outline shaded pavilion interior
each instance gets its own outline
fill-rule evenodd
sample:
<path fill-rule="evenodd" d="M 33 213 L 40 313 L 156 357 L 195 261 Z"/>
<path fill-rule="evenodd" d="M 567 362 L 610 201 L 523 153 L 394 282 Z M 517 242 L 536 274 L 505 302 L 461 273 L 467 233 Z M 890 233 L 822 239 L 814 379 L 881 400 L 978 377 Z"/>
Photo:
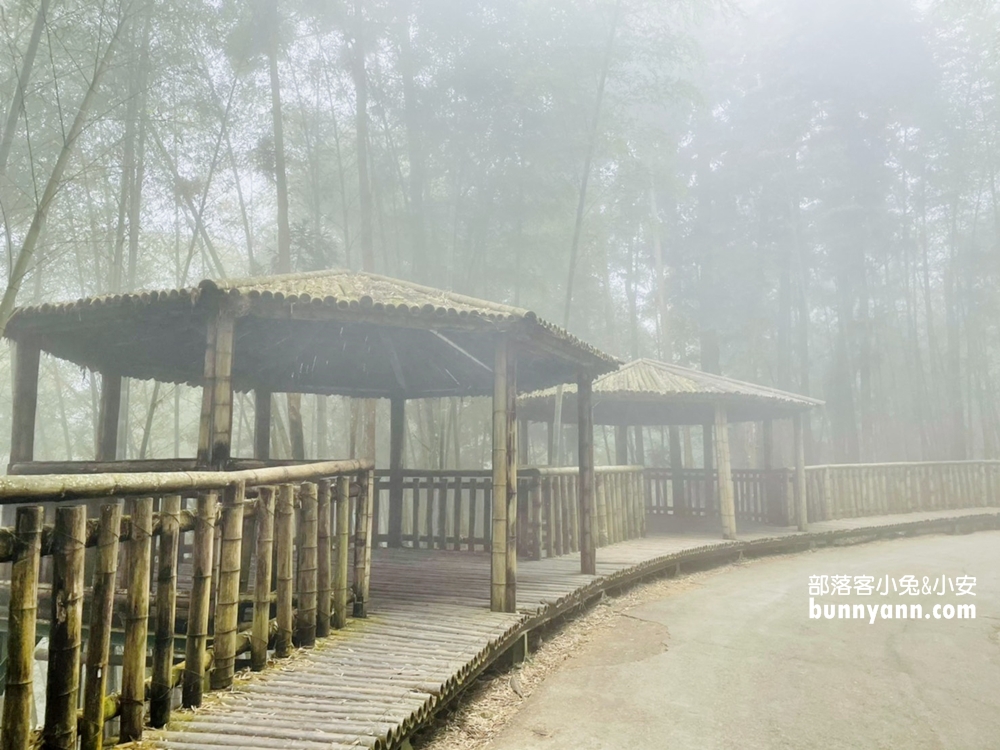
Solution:
<path fill-rule="evenodd" d="M 575 419 L 590 420 L 589 390 L 593 379 L 618 367 L 618 361 L 525 310 L 372 274 L 335 270 L 223 282 L 203 281 L 195 287 L 90 298 L 17 309 L 4 332 L 14 343 L 14 398 L 10 473 L 153 470 L 192 467 L 222 470 L 232 467 L 233 392 L 253 392 L 256 404 L 254 457 L 259 464 L 269 461 L 271 399 L 276 392 L 390 399 L 390 470 L 402 468 L 405 403 L 409 398 L 487 396 L 493 398 L 493 496 L 508 501 L 493 503 L 492 536 L 508 543 L 492 545 L 491 607 L 514 612 L 516 595 L 516 518 L 517 394 L 569 382 L 581 394 Z M 182 462 L 114 462 L 123 377 L 202 387 L 202 404 L 197 458 Z M 43 351 L 101 374 L 97 454 L 94 462 L 33 462 L 39 355 Z M 580 453 L 580 516 L 589 512 L 593 481 L 593 445 Z M 581 545 L 582 572 L 594 572 L 593 543 Z M 401 526 L 401 502 L 390 505 L 390 532 Z"/>
<path fill-rule="evenodd" d="M 729 423 L 758 422 L 763 424 L 765 469 L 771 469 L 773 420 L 788 419 L 793 424 L 795 509 L 800 529 L 806 530 L 803 422 L 811 409 L 823 405 L 822 401 L 773 388 L 649 359 L 638 359 L 593 381 L 593 424 L 615 426 L 616 463 L 627 464 L 628 428 L 669 426 L 671 470 L 677 483 L 682 469 L 678 426 L 703 426 L 706 471 L 714 471 L 710 463 L 713 458 L 718 471 L 718 505 L 725 538 L 736 538 L 736 527 L 728 428 Z M 558 389 L 551 387 L 524 395 L 519 400 L 519 417 L 524 425 L 531 422 L 555 423 Z M 569 385 L 562 388 L 562 423 L 573 423 L 578 405 L 576 387 Z M 636 461 L 643 464 L 642 432 L 635 431 Z M 552 440 L 550 427 L 550 458 Z"/>

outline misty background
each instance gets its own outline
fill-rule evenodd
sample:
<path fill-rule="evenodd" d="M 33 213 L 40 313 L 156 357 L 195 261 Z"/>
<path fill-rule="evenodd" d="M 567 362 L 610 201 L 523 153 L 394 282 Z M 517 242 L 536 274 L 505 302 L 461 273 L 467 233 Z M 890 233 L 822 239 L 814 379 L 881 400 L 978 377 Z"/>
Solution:
<path fill-rule="evenodd" d="M 823 398 L 828 406 L 813 415 L 806 444 L 809 463 L 1000 458 L 997 381 L 1000 350 L 1000 5 L 988 0 L 774 0 L 760 3 L 626 0 L 297 0 L 293 1 L 3 0 L 0 22 L 0 216 L 3 220 L 0 329 L 14 305 L 196 284 L 199 280 L 340 267 L 369 270 L 528 308 L 620 358 L 652 357 Z M 98 391 L 95 375 L 43 356 L 36 459 L 93 459 Z M 196 389 L 132 381 L 122 419 L 121 458 L 193 456 L 201 394 Z M 406 462 L 411 466 L 488 466 L 489 404 L 467 401 L 416 401 L 409 410 Z M 307 455 L 343 457 L 358 449 L 357 413 L 345 399 L 302 397 Z M 10 427 L 10 347 L 0 345 L 0 463 L 6 465 Z M 234 420 L 234 455 L 251 454 L 252 398 L 238 397 Z M 734 465 L 755 463 L 755 427 L 734 427 Z M 289 455 L 288 430 L 277 420 L 274 457 Z M 597 462 L 614 455 L 598 434 Z"/>

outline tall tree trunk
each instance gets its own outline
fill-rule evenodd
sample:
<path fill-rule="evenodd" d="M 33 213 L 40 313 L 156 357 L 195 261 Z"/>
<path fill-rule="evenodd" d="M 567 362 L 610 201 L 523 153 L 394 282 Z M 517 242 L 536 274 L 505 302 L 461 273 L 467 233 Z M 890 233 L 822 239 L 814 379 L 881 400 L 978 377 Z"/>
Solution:
<path fill-rule="evenodd" d="M 17 122 L 23 108 L 25 92 L 29 83 L 42 31 L 44 30 L 51 0 L 41 0 L 36 15 L 30 39 L 22 61 L 14 96 L 10 103 L 3 131 L 0 137 L 0 177 L 5 174 L 14 134 L 17 129 Z"/>
<path fill-rule="evenodd" d="M 16 304 L 16 299 L 24 279 L 30 267 L 41 233 L 45 226 L 50 208 L 62 184 L 62 179 L 67 165 L 85 125 L 99 86 L 113 59 L 119 42 L 125 19 L 119 18 L 105 51 L 98 61 L 86 92 L 57 158 L 22 244 L 9 275 L 7 285 L 0 303 L 0 337 L 3 333 Z"/>

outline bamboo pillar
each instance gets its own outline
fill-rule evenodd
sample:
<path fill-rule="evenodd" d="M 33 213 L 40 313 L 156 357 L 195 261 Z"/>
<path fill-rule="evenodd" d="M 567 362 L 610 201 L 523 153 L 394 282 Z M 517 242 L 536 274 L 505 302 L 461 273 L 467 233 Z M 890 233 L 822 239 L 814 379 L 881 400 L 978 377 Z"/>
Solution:
<path fill-rule="evenodd" d="M 63 750 L 77 750 L 77 715 L 82 637 L 82 615 L 84 592 L 84 565 L 86 534 L 86 505 L 56 507 L 53 534 L 53 570 L 45 715 L 42 736 L 42 747 Z"/>
<path fill-rule="evenodd" d="M 157 586 L 155 602 L 155 633 L 150 696 L 150 724 L 154 727 L 164 727 L 169 720 L 171 709 L 172 674 L 175 640 L 174 635 L 176 607 L 178 550 L 180 536 L 179 527 L 182 498 L 177 495 L 162 497 L 160 512 L 160 533 L 158 541 L 157 570 Z"/>
<path fill-rule="evenodd" d="M 530 508 L 531 514 L 530 518 L 531 534 L 531 559 L 536 560 L 542 559 L 543 531 L 543 512 L 542 483 L 540 478 L 536 477 L 531 481 L 530 492 Z"/>
<path fill-rule="evenodd" d="M 405 411 L 405 398 L 401 395 L 394 395 L 390 401 L 390 452 L 389 461 L 390 477 L 388 527 L 388 547 L 402 547 L 403 508 L 403 475 L 406 424 Z"/>
<path fill-rule="evenodd" d="M 552 466 L 555 464 L 555 452 L 556 448 L 554 422 L 550 420 L 546 422 L 546 445 L 547 465 Z"/>
<path fill-rule="evenodd" d="M 805 478 L 804 424 L 805 414 L 801 413 L 793 417 L 793 439 L 795 450 L 795 497 L 797 505 L 797 514 L 798 530 L 804 532 L 808 530 L 808 521 L 807 498 Z"/>
<path fill-rule="evenodd" d="M 494 377 L 492 437 L 492 487 L 491 582 L 491 611 L 510 611 L 506 601 L 507 585 L 507 546 L 506 542 L 507 526 L 507 478 L 508 416 L 507 412 L 508 342 L 506 337 L 501 335 L 496 342 L 494 361 Z"/>
<path fill-rule="evenodd" d="M 256 504 L 255 525 L 256 566 L 254 582 L 254 606 L 251 630 L 251 670 L 260 672 L 266 666 L 270 616 L 270 597 L 272 589 L 272 567 L 274 542 L 275 492 L 272 487 L 261 487 L 258 491 L 258 499 Z"/>
<path fill-rule="evenodd" d="M 353 617 L 366 618 L 369 599 L 372 553 L 372 541 L 374 490 L 374 472 L 370 470 L 362 475 L 361 491 L 357 502 L 356 525 L 354 548 L 354 590 Z M 427 532 L 432 543 L 430 526 Z"/>
<path fill-rule="evenodd" d="M 201 467 L 223 469 L 230 458 L 232 423 L 232 384 L 231 380 L 235 318 L 228 310 L 222 310 L 208 322 L 203 383 L 203 392 L 198 451 L 198 462 Z"/>
<path fill-rule="evenodd" d="M 713 425 L 709 423 L 702 426 L 703 459 L 705 480 L 705 515 L 709 516 L 716 512 L 722 515 L 722 508 L 718 506 L 720 489 L 715 487 L 716 475 L 713 459 L 717 449 L 713 444 Z M 713 509 L 712 505 L 717 505 Z"/>
<path fill-rule="evenodd" d="M 275 542 L 277 550 L 276 558 L 277 572 L 276 578 L 277 594 L 277 632 L 274 651 L 275 658 L 286 658 L 291 655 L 292 645 L 294 612 L 293 607 L 293 557 L 294 535 L 294 488 L 290 485 L 284 484 L 279 487 L 275 520 Z"/>
<path fill-rule="evenodd" d="M 37 404 L 40 351 L 38 344 L 31 339 L 20 339 L 15 346 L 12 366 L 13 376 L 13 393 L 11 421 L 10 463 L 29 462 L 34 459 L 34 440 Z"/>
<path fill-rule="evenodd" d="M 718 469 L 718 489 L 720 513 L 722 520 L 724 539 L 736 539 L 735 504 L 729 445 L 728 425 L 725 407 L 721 404 L 717 403 L 715 407 L 715 441 L 716 461 Z"/>
<path fill-rule="evenodd" d="M 339 629 L 345 626 L 347 617 L 349 540 L 350 484 L 349 478 L 341 475 L 337 479 L 335 505 L 336 531 L 336 554 L 334 572 L 333 597 L 333 627 Z"/>
<path fill-rule="evenodd" d="M 598 531 L 597 546 L 602 547 L 607 545 L 609 540 L 607 510 L 607 487 L 606 474 L 595 475 L 597 525 Z"/>
<path fill-rule="evenodd" d="M 259 388 L 254 390 L 255 409 L 254 430 L 254 459 L 268 460 L 270 456 L 272 392 Z"/>
<path fill-rule="evenodd" d="M 31 711 L 33 699 L 33 677 L 38 591 L 38 577 L 44 512 L 42 506 L 23 506 L 16 509 L 14 536 L 14 547 L 8 620 L 7 667 L 0 740 L 0 750 L 23 750 L 28 747 L 32 728 Z"/>
<path fill-rule="evenodd" d="M 517 478 L 518 434 L 516 415 L 517 392 L 516 387 L 516 351 L 510 346 L 507 353 L 506 401 L 507 445 L 505 453 L 506 463 L 506 502 L 507 506 L 506 519 L 507 524 L 506 539 L 506 572 L 505 581 L 506 585 L 505 604 L 509 612 L 516 612 L 517 546 L 517 524 L 518 520 L 517 495 L 518 484 Z"/>
<path fill-rule="evenodd" d="M 525 418 L 519 418 L 517 422 L 517 436 L 518 434 L 517 450 L 518 464 L 522 466 L 527 466 L 530 462 L 530 441 L 529 436 L 530 422 Z"/>
<path fill-rule="evenodd" d="M 317 613 L 318 543 L 318 492 L 315 483 L 304 483 L 300 490 L 300 536 L 301 542 L 298 559 L 298 582 L 297 586 L 298 604 L 296 620 L 296 642 L 299 647 L 311 647 L 315 645 Z"/>
<path fill-rule="evenodd" d="M 596 575 L 596 549 L 593 536 L 594 476 L 592 388 L 592 381 L 588 375 L 580 373 L 577 379 L 579 480 L 578 485 L 578 507 L 581 574 Z M 617 427 L 616 429 L 616 451 L 617 449 Z"/>
<path fill-rule="evenodd" d="M 624 424 L 617 424 L 614 429 L 615 441 L 615 463 L 618 465 L 629 465 L 628 448 L 628 426 Z"/>
<path fill-rule="evenodd" d="M 232 684 L 235 670 L 236 644 L 238 626 L 239 598 L 245 489 L 243 482 L 237 482 L 224 489 L 221 517 L 221 540 L 217 602 L 215 616 L 213 651 L 213 667 L 211 673 L 211 688 L 215 690 L 229 688 Z"/>
<path fill-rule="evenodd" d="M 85 672 L 86 676 L 82 716 L 80 724 L 80 750 L 102 750 L 105 721 L 104 708 L 115 590 L 115 582 L 118 565 L 118 552 L 121 521 L 121 506 L 118 502 L 102 505 L 98 529 L 97 562 L 94 576 Z"/>
<path fill-rule="evenodd" d="M 317 578 L 316 582 L 317 596 L 316 636 L 321 638 L 329 635 L 332 604 L 332 546 L 333 542 L 331 520 L 331 488 L 329 480 L 321 480 L 317 486 Z"/>
<path fill-rule="evenodd" d="M 635 456 L 634 461 L 635 465 L 645 466 L 644 433 L 644 427 L 641 425 L 634 425 L 633 428 L 635 452 Z"/>
<path fill-rule="evenodd" d="M 139 498 L 131 501 L 131 535 L 125 546 L 128 587 L 126 598 L 125 637 L 123 657 L 121 700 L 120 735 L 122 741 L 132 741 L 141 739 L 144 725 L 144 693 L 148 622 L 152 519 L 152 498 Z"/>
<path fill-rule="evenodd" d="M 212 576 L 217 495 L 214 491 L 199 495 L 197 502 L 194 535 L 192 584 L 187 627 L 187 634 L 182 692 L 182 705 L 187 708 L 201 706 L 204 677 L 204 664 L 209 621 L 210 588 Z"/>
<path fill-rule="evenodd" d="M 684 495 L 684 482 L 682 476 L 684 464 L 681 450 L 680 431 L 678 426 L 670 425 L 668 429 L 669 437 L 669 457 L 671 473 L 671 486 L 673 510 L 675 515 L 687 514 L 690 510 Z"/>
<path fill-rule="evenodd" d="M 117 457 L 118 434 L 123 380 L 121 376 L 115 373 L 107 372 L 101 372 L 100 398 L 97 431 L 97 443 L 96 460 L 101 461 L 115 461 Z"/>

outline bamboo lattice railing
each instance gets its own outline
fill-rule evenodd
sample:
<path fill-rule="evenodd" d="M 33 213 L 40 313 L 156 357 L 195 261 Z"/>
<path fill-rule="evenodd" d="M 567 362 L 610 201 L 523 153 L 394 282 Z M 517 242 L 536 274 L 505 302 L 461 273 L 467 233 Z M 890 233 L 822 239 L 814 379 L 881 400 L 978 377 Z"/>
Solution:
<path fill-rule="evenodd" d="M 647 510 L 651 515 L 686 517 L 710 517 L 719 515 L 717 486 L 718 474 L 701 469 L 684 469 L 680 471 L 658 468 L 645 468 Z M 793 472 L 789 469 L 758 470 L 734 469 L 732 473 L 736 518 L 743 522 L 785 525 L 794 524 L 794 504 L 788 501 L 793 495 L 791 484 Z"/>
<path fill-rule="evenodd" d="M 1000 502 L 1000 461 L 949 461 L 939 462 L 831 465 L 806 467 L 806 480 L 809 521 L 817 521 L 866 516 L 993 506 Z"/>
<path fill-rule="evenodd" d="M 66 475 L 0 478 L 0 506 L 29 501 L 53 504 L 54 523 L 46 525 L 43 505 L 18 505 L 13 528 L 0 528 L 0 562 L 11 563 L 7 661 L 0 750 L 24 750 L 39 741 L 47 747 L 91 750 L 103 747 L 107 722 L 118 717 L 120 741 L 141 739 L 147 707 L 152 727 L 164 726 L 169 719 L 175 688 L 180 688 L 183 707 L 199 706 L 204 690 L 231 687 L 238 656 L 249 651 L 251 668 L 264 669 L 270 647 L 277 657 L 288 656 L 293 645 L 308 646 L 346 621 L 348 599 L 353 595 L 355 616 L 365 616 L 371 565 L 371 526 L 374 482 L 371 464 L 359 461 L 333 461 L 244 471 Z M 48 617 L 49 639 L 44 718 L 37 733 L 32 724 L 34 660 L 40 620 Z M 111 637 L 119 623 L 124 623 L 120 692 L 107 692 Z M 87 505 L 67 504 L 66 500 L 103 500 L 98 517 L 87 519 Z M 50 586 L 39 586 L 42 559 L 51 558 Z M 180 634 L 184 641 L 184 660 L 175 664 L 175 641 Z M 181 576 L 181 547 L 190 559 L 190 575 Z M 150 623 L 153 629 L 151 672 L 146 667 Z M 183 598 L 187 606 L 181 618 L 177 602 Z M 272 576 L 272 555 L 278 564 Z"/>
<path fill-rule="evenodd" d="M 393 501 L 391 472 L 376 472 L 374 542 L 382 546 L 476 552 L 491 550 L 492 476 L 489 470 L 450 470 L 438 471 L 406 469 L 398 472 L 402 509 L 402 528 L 397 540 L 390 532 L 390 505 Z M 577 467 L 518 467 L 517 549 L 520 557 L 532 559 L 579 552 L 578 473 Z M 598 546 L 641 536 L 645 529 L 641 467 L 607 466 L 595 468 L 594 515 Z"/>

